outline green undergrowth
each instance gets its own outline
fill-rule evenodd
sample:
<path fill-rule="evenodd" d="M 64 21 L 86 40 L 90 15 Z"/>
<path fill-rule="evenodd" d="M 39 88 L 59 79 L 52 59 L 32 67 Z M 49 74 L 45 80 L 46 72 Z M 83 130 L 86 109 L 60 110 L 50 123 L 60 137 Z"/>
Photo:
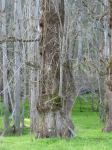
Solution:
<path fill-rule="evenodd" d="M 25 125 L 24 134 L 21 136 L 20 137 L 14 136 L 5 137 L 1 136 L 0 139 L 0 150 L 111 150 L 112 148 L 112 133 L 103 133 L 102 130 L 103 126 L 99 118 L 98 112 L 97 111 L 93 112 L 91 108 L 91 100 L 87 100 L 89 101 L 82 100 L 82 110 L 80 113 L 80 96 L 77 100 L 72 112 L 72 119 L 74 123 L 75 127 L 75 129 L 76 137 L 71 139 L 61 139 L 57 138 L 51 139 L 35 139 L 35 137 L 34 136 L 29 134 L 29 128 L 30 124 L 29 115 L 29 106 L 28 101 L 25 105 L 26 109 L 25 114 Z M 1 116 L 0 123 L 1 125 L 2 123 L 2 118 Z"/>

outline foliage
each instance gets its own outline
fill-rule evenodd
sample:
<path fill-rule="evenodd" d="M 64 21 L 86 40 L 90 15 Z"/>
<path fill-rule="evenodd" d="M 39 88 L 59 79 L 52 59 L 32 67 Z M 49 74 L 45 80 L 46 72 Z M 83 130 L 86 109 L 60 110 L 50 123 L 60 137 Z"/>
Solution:
<path fill-rule="evenodd" d="M 19 137 L 15 136 L 5 137 L 0 136 L 0 150 L 10 150 L 14 149 L 17 150 L 21 149 L 28 150 L 38 150 L 36 149 L 43 150 L 87 150 L 110 150 L 112 146 L 112 134 L 110 133 L 103 133 L 101 130 L 103 125 L 99 119 L 98 113 L 91 110 L 91 108 L 90 101 L 86 102 L 85 104 L 84 100 L 82 104 L 83 106 L 83 112 L 80 112 L 80 104 L 77 100 L 76 106 L 73 108 L 72 117 L 73 121 L 75 124 L 75 128 L 77 135 L 75 138 L 71 139 L 60 139 L 56 138 L 52 139 L 35 139 L 33 135 L 29 135 L 29 130 L 30 122 L 28 118 L 25 119 L 25 126 L 24 135 L 23 135 Z M 28 102 L 25 106 L 26 106 L 27 110 L 25 114 L 26 117 L 29 116 L 28 106 Z M 90 108 L 90 109 L 87 109 L 87 107 Z"/>

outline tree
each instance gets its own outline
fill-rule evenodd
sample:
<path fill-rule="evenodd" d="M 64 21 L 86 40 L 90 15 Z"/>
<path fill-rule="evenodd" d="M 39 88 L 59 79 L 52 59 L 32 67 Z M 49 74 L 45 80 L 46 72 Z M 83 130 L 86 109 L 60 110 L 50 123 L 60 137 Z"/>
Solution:
<path fill-rule="evenodd" d="M 66 30 L 67 28 L 66 23 L 68 23 L 66 19 L 67 17 L 66 9 L 65 4 L 67 1 L 62 0 L 58 1 L 49 0 L 47 1 L 41 0 L 40 2 L 40 6 L 39 29 L 40 29 L 39 42 L 38 49 L 40 53 L 40 61 L 36 66 L 40 67 L 39 68 L 39 77 L 38 75 L 35 82 L 39 82 L 38 90 L 37 99 L 37 106 L 36 104 L 38 114 L 37 119 L 36 125 L 36 129 L 35 131 L 37 135 L 37 137 L 54 137 L 58 136 L 65 137 L 69 137 L 73 136 L 74 132 L 73 131 L 73 126 L 72 122 L 70 118 L 70 114 L 73 103 L 74 95 L 74 85 L 72 73 L 72 63 L 69 59 L 68 54 L 69 54 L 69 50 L 63 45 L 65 44 L 66 46 L 67 40 Z"/>
<path fill-rule="evenodd" d="M 4 97 L 4 126 L 5 132 L 7 132 L 9 128 L 9 111 L 8 96 L 8 82 L 7 73 L 8 69 L 7 71 L 8 66 L 7 57 L 7 48 L 6 43 L 5 41 L 2 45 L 3 57 L 3 83 Z M 5 0 L 2 0 L 2 36 L 5 37 L 6 37 L 6 8 L 5 10 L 6 6 Z"/>
<path fill-rule="evenodd" d="M 21 63 L 20 59 L 21 45 L 20 41 L 16 41 L 14 47 L 15 45 L 14 50 L 14 58 L 15 62 L 14 71 L 14 106 L 15 104 L 14 109 L 14 124 L 15 132 L 18 134 L 20 134 L 20 101 L 21 87 L 20 72 L 20 67 Z M 21 27 L 22 13 L 21 2 L 22 1 L 18 0 L 14 2 L 14 15 L 15 31 L 15 39 L 18 40 L 16 39 L 21 38 Z"/>
<path fill-rule="evenodd" d="M 106 68 L 107 70 L 106 83 L 105 81 L 106 85 L 106 88 L 105 101 L 106 119 L 106 121 L 105 126 L 103 130 L 106 132 L 108 132 L 112 131 L 112 55 L 111 57 L 112 51 L 112 1 L 110 0 L 109 1 L 105 1 L 107 7 L 108 5 L 109 9 L 109 13 L 110 13 L 108 17 L 107 22 L 109 19 L 110 34 L 111 38 L 110 36 L 111 39 L 110 40 L 109 53 L 107 48 L 106 51 L 108 55 L 107 54 L 108 58 L 107 56 L 108 60 L 108 63 Z"/>
<path fill-rule="evenodd" d="M 29 18 L 28 27 L 29 31 L 28 32 L 28 39 L 33 41 L 31 42 L 29 42 L 28 45 L 28 64 L 30 67 L 30 116 L 31 124 L 30 126 L 31 132 L 35 132 L 37 130 L 38 118 L 38 114 L 37 109 L 36 107 L 39 95 L 39 78 L 40 70 L 38 66 L 39 66 L 40 60 L 39 56 L 40 57 L 38 45 L 38 34 L 39 16 L 39 0 L 30 0 L 30 3 L 28 0 L 28 20 Z"/>

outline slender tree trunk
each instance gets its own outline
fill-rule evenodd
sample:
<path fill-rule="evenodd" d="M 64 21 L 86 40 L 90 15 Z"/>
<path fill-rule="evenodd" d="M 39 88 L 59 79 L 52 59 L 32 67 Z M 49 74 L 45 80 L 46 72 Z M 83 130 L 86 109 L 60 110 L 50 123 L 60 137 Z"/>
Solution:
<path fill-rule="evenodd" d="M 8 58 L 8 64 L 9 62 L 8 67 L 8 94 L 9 92 L 8 96 L 9 94 L 8 100 L 9 102 L 10 112 L 13 112 L 14 104 L 14 98 L 13 94 L 14 94 L 13 86 L 13 82 L 10 82 L 11 79 L 13 74 L 13 67 L 12 63 L 9 63 L 13 61 L 14 55 L 13 57 L 14 51 L 14 42 L 7 42 L 7 46 Z M 13 37 L 14 35 L 14 29 L 13 31 L 14 27 L 13 29 L 14 25 L 14 0 L 6 0 L 6 13 L 7 11 L 6 16 L 7 32 L 7 37 Z"/>
<path fill-rule="evenodd" d="M 78 39 L 78 54 L 77 59 L 78 57 L 78 63 L 80 64 L 82 58 L 83 52 L 83 39 L 82 26 L 82 14 L 81 10 L 79 15 L 78 22 L 78 30 L 79 34 Z"/>
<path fill-rule="evenodd" d="M 104 49 L 103 54 L 104 58 L 108 58 L 110 54 L 110 49 L 109 36 L 109 24 L 108 26 L 109 22 L 108 24 L 109 20 L 109 15 L 106 15 L 104 18 L 104 41 L 105 45 L 104 43 Z M 104 11 L 107 11 L 109 7 L 109 1 L 108 0 L 104 0 Z"/>
<path fill-rule="evenodd" d="M 4 128 L 6 132 L 7 132 L 7 131 L 9 128 L 9 112 L 8 97 L 8 86 L 7 71 L 8 66 L 7 53 L 7 46 L 5 41 L 2 45 L 3 55 L 3 83 L 4 97 Z M 6 37 L 6 8 L 5 10 L 6 6 L 5 0 L 2 0 L 2 36 L 5 37 Z"/>
<path fill-rule="evenodd" d="M 14 111 L 14 120 L 15 132 L 18 134 L 20 134 L 20 97 L 21 89 L 20 74 L 20 67 L 21 63 L 20 62 L 21 46 L 19 41 L 17 41 L 15 42 L 14 57 L 15 61 L 14 76 L 14 85 L 15 83 L 14 87 L 15 85 L 14 90 L 14 100 L 15 104 Z M 21 38 L 21 25 L 22 15 L 21 0 L 16 0 L 14 4 L 14 14 L 15 30 L 15 39 L 20 38 Z"/>
<path fill-rule="evenodd" d="M 38 98 L 39 90 L 39 72 L 38 64 L 40 63 L 39 60 L 39 51 L 37 47 L 38 47 L 38 41 L 36 40 L 38 37 L 38 32 L 39 16 L 39 0 L 31 0 L 27 2 L 29 3 L 28 10 L 28 16 L 29 20 L 28 25 L 29 32 L 28 33 L 28 39 L 33 39 L 34 41 L 30 43 L 28 43 L 28 61 L 30 68 L 30 99 L 30 122 L 31 120 L 30 126 L 31 132 L 35 132 L 37 130 L 38 118 L 38 114 L 37 109 L 36 107 Z"/>

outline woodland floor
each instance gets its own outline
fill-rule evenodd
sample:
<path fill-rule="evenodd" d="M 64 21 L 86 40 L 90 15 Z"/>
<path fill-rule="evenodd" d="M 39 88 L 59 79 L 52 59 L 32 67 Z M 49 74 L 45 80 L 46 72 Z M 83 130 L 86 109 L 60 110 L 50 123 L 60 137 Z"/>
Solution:
<path fill-rule="evenodd" d="M 26 129 L 25 127 L 24 133 L 23 135 L 19 137 L 15 136 L 3 137 L 1 135 L 0 140 L 0 150 L 111 150 L 112 148 L 112 133 L 103 133 L 101 130 L 103 126 L 99 118 L 98 113 L 99 112 L 92 112 L 90 104 L 90 102 L 83 102 L 83 112 L 80 112 L 79 109 L 79 104 L 76 104 L 74 108 L 73 107 L 72 118 L 75 125 L 76 135 L 76 137 L 72 139 L 56 139 L 58 138 L 50 139 L 35 139 L 34 136 L 30 135 L 29 132 L 29 128 L 30 122 L 28 118 L 28 106 L 26 106 L 26 110 L 25 115 L 26 116 L 25 123 Z M 0 128 L 2 128 L 2 116 L 0 119 Z"/>

